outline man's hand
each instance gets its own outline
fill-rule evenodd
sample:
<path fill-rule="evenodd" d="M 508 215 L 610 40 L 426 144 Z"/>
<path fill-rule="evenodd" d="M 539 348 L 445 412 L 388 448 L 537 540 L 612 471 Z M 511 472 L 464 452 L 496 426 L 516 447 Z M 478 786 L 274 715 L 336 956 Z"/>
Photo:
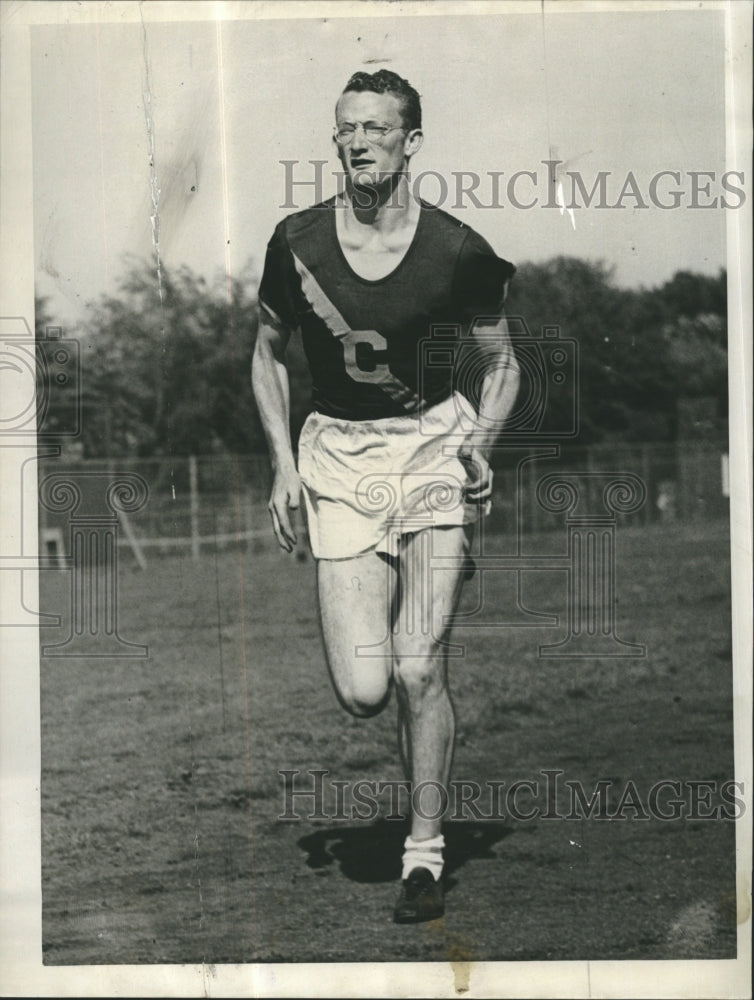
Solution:
<path fill-rule="evenodd" d="M 491 500 L 493 484 L 493 472 L 487 460 L 481 452 L 467 441 L 459 449 L 459 458 L 467 470 L 469 480 L 465 487 L 465 501 L 485 506 Z"/>
<path fill-rule="evenodd" d="M 290 512 L 297 510 L 300 504 L 301 481 L 296 469 L 292 468 L 275 472 L 272 493 L 268 506 L 271 516 L 275 535 L 280 546 L 287 552 L 291 552 L 298 541 L 292 523 Z"/>

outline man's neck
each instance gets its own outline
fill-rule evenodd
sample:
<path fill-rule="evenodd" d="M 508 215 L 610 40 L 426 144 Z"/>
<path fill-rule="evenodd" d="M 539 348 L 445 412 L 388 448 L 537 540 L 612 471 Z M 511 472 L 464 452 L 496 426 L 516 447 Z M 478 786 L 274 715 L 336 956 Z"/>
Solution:
<path fill-rule="evenodd" d="M 393 174 L 385 183 L 378 186 L 358 188 L 348 182 L 344 197 L 348 210 L 344 219 L 346 226 L 357 225 L 370 226 L 377 230 L 388 232 L 398 230 L 414 222 L 418 214 L 420 207 L 410 191 L 407 175 L 403 173 Z"/>

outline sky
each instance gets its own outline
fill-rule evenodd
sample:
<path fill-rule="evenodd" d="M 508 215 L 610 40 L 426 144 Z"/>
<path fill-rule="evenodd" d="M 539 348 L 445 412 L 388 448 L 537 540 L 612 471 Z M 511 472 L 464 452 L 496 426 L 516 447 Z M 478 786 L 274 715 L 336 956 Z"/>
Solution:
<path fill-rule="evenodd" d="M 558 12 L 536 4 L 525 14 L 501 6 L 491 15 L 325 18 L 38 26 L 32 29 L 32 99 L 36 284 L 57 322 L 73 327 L 86 317 L 87 305 L 104 294 L 115 295 L 126 269 L 138 259 L 170 269 L 186 265 L 211 281 L 227 274 L 259 277 L 266 243 L 286 209 L 285 174 L 304 182 L 315 178 L 312 160 L 325 160 L 321 190 L 299 183 L 292 198 L 299 208 L 335 192 L 337 163 L 331 138 L 335 100 L 353 70 L 389 68 L 408 78 L 422 95 L 425 143 L 411 165 L 417 192 L 475 227 L 500 255 L 519 264 L 565 254 L 608 263 L 619 285 L 657 285 L 681 268 L 714 275 L 725 262 L 725 210 L 692 206 L 692 171 L 711 171 L 696 199 L 699 206 L 723 195 L 734 205 L 738 199 L 720 187 L 725 167 L 724 19 L 721 11 Z M 629 193 L 619 207 L 547 208 L 547 159 L 558 159 L 591 189 L 601 171 L 608 171 L 606 204 L 615 205 L 630 171 L 647 208 Z M 679 208 L 659 208 L 648 194 L 653 176 L 667 170 L 680 171 L 680 184 L 665 176 L 656 197 L 669 205 L 671 188 L 682 192 Z M 480 174 L 479 207 L 455 192 L 461 170 Z M 506 185 L 516 171 L 533 171 L 519 178 L 511 200 Z M 491 173 L 502 174 L 496 194 Z"/>

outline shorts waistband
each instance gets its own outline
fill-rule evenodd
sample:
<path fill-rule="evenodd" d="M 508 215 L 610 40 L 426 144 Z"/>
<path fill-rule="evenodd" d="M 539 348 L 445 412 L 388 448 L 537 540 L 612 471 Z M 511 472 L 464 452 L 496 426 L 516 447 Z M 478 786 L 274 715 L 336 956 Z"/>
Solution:
<path fill-rule="evenodd" d="M 377 418 L 361 419 L 352 419 L 332 416 L 315 409 L 310 412 L 308 419 L 313 417 L 335 425 L 340 425 L 351 430 L 356 430 L 361 427 L 372 430 L 377 430 L 388 427 L 396 422 L 406 422 L 406 426 L 417 422 L 434 411 L 451 404 L 460 393 L 454 392 L 442 399 L 421 407 L 409 413 Z"/>

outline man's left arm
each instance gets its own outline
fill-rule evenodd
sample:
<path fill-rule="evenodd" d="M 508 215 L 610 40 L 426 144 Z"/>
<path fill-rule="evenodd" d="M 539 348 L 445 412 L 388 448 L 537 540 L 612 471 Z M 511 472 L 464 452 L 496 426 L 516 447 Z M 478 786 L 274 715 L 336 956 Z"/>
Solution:
<path fill-rule="evenodd" d="M 514 405 L 519 388 L 520 376 L 519 366 L 513 349 L 505 315 L 501 312 L 496 320 L 474 323 L 469 335 L 476 340 L 476 349 L 483 353 L 483 374 L 475 426 L 459 450 L 459 456 L 469 472 L 469 481 L 466 488 L 466 498 L 468 502 L 483 504 L 490 499 L 492 492 L 492 472 L 489 461 L 492 449 Z"/>

